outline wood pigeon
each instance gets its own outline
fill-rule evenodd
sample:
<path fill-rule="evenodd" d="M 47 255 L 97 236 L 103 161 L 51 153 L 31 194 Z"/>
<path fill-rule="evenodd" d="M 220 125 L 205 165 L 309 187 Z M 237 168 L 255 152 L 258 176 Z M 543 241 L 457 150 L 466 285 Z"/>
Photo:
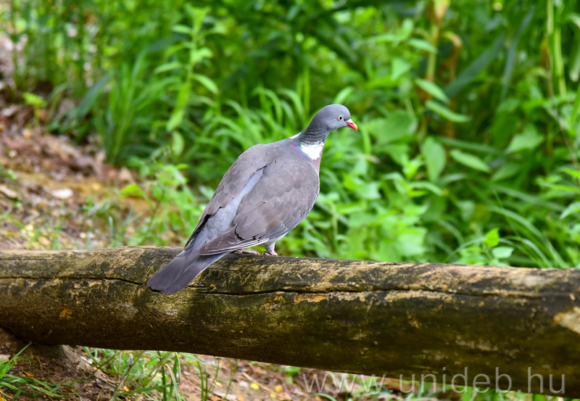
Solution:
<path fill-rule="evenodd" d="M 301 222 L 311 210 L 319 194 L 319 168 L 325 142 L 329 133 L 337 128 L 348 127 L 358 130 L 357 125 L 351 120 L 349 111 L 344 105 L 332 104 L 321 109 L 314 117 L 306 129 L 294 136 L 274 143 L 255 145 L 240 155 L 224 176 L 201 216 L 198 224 L 181 253 L 148 280 L 147 287 L 165 294 L 173 294 L 187 287 L 190 282 L 210 265 L 230 252 L 257 253 L 243 248 L 261 245 L 265 246 L 267 255 L 276 255 L 275 243 Z"/>

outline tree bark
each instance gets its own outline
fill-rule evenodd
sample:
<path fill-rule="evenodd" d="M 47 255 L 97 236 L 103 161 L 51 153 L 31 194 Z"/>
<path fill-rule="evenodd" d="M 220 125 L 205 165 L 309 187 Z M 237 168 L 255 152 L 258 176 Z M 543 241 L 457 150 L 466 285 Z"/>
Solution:
<path fill-rule="evenodd" d="M 0 326 L 21 338 L 43 344 L 66 344 L 130 350 L 140 349 L 188 352 L 345 372 L 409 379 L 431 374 L 425 381 L 450 382 L 455 375 L 467 373 L 467 384 L 494 388 L 507 389 L 509 375 L 512 390 L 580 397 L 580 270 L 513 268 L 435 264 L 393 263 L 262 256 L 230 255 L 213 265 L 181 292 L 168 297 L 150 290 L 145 285 L 148 278 L 181 251 L 177 248 L 131 247 L 88 251 L 0 251 Z M 464 378 L 455 376 L 455 385 L 464 385 Z"/>

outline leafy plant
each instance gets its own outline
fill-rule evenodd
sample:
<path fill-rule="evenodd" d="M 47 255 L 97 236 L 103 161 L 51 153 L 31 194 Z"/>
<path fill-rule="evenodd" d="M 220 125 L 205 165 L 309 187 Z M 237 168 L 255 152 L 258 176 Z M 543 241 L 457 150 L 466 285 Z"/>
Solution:
<path fill-rule="evenodd" d="M 166 245 L 167 239 L 163 236 L 172 235 L 179 235 L 184 241 L 190 235 L 203 208 L 199 201 L 194 196 L 190 189 L 185 185 L 187 181 L 180 171 L 188 166 L 156 163 L 150 163 L 133 158 L 132 165 L 140 169 L 140 174 L 146 180 L 141 184 L 131 183 L 121 191 L 121 196 L 140 198 L 147 202 L 150 212 L 139 229 L 129 240 L 129 245 L 143 245 L 152 241 L 158 245 Z"/>
<path fill-rule="evenodd" d="M 28 344 L 9 360 L 4 361 L 0 361 L 0 389 L 6 389 L 13 393 L 14 399 L 18 399 L 21 395 L 35 398 L 40 397 L 52 397 L 58 399 L 65 398 L 62 384 L 53 384 L 30 377 L 23 377 L 14 375 L 9 373 L 14 367 L 17 361 L 28 346 Z M 63 384 L 67 387 L 67 384 Z"/>

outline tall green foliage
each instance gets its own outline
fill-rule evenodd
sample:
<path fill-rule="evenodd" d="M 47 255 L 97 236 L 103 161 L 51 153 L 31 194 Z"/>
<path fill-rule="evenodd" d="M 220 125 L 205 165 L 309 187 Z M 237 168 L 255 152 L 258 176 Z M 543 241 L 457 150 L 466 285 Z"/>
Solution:
<path fill-rule="evenodd" d="M 148 0 L 118 2 L 82 1 L 73 8 L 67 1 L 19 0 L 4 15 L 12 39 L 23 43 L 16 84 L 21 91 L 33 91 L 39 82 L 49 81 L 54 89 L 50 101 L 56 102 L 65 94 L 79 97 L 78 106 L 53 120 L 53 129 L 82 138 L 89 134 L 99 134 L 110 162 L 121 164 L 134 157 L 153 167 L 160 163 L 188 163 L 186 174 L 194 185 L 214 187 L 236 156 L 254 144 L 278 140 L 297 133 L 320 107 L 331 102 L 345 103 L 361 129 L 358 133 L 334 131 L 327 144 L 321 168 L 322 193 L 311 215 L 282 245 L 284 252 L 346 258 L 559 266 L 580 266 L 579 171 L 578 166 L 580 90 L 580 16 L 577 1 L 507 2 L 431 0 L 422 2 L 336 1 L 299 2 L 227 1 L 186 3 Z M 185 237 L 195 220 L 179 226 L 173 216 L 173 228 Z"/>

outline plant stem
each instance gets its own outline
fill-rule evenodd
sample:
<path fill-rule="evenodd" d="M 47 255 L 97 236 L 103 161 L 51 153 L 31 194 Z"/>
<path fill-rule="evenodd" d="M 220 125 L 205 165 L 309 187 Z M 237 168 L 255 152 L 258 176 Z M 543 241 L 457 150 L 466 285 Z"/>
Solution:
<path fill-rule="evenodd" d="M 557 83 L 558 93 L 561 97 L 566 95 L 566 86 L 565 82 L 561 44 L 561 29 L 560 24 L 556 24 L 555 18 L 556 18 L 554 0 L 547 0 L 547 24 L 548 46 L 550 54 L 550 65 L 551 71 L 550 78 Z"/>
<path fill-rule="evenodd" d="M 433 82 L 435 74 L 437 53 L 429 53 L 426 77 L 426 80 Z M 439 27 L 436 22 L 433 22 L 431 29 L 431 43 L 436 49 L 438 44 L 439 34 Z"/>

